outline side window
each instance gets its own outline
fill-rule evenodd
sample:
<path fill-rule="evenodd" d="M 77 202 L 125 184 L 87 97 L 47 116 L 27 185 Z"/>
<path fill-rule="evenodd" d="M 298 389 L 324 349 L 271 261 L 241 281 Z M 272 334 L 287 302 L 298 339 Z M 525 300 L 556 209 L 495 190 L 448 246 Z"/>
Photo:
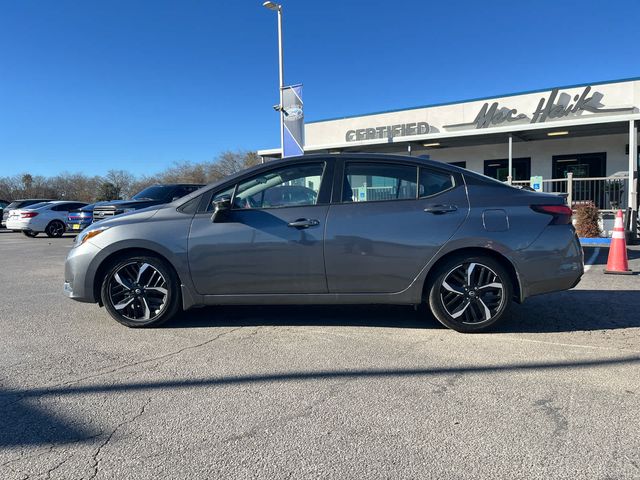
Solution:
<path fill-rule="evenodd" d="M 69 211 L 69 205 L 71 204 L 60 204 L 62 205 L 57 205 L 52 207 L 51 210 L 54 211 L 58 212 Z"/>
<path fill-rule="evenodd" d="M 453 176 L 447 173 L 435 171 L 424 168 L 420 168 L 420 179 L 419 183 L 420 189 L 419 195 L 421 198 L 431 196 L 442 192 L 452 188 L 455 184 Z"/>
<path fill-rule="evenodd" d="M 237 209 L 246 209 L 277 208 L 293 206 L 316 205 L 324 168 L 324 162 L 311 164 L 291 165 L 259 174 L 239 184 L 234 197 L 233 207 Z"/>
<path fill-rule="evenodd" d="M 401 165 L 378 163 L 354 163 L 346 163 L 343 185 L 342 202 L 358 202 L 412 199 L 417 199 L 417 183 L 418 171 L 417 167 Z"/>

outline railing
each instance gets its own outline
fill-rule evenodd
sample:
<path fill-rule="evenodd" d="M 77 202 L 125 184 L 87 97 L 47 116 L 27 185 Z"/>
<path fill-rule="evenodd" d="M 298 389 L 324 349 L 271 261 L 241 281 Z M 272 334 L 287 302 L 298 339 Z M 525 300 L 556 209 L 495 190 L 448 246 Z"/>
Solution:
<path fill-rule="evenodd" d="M 565 195 L 567 199 L 567 204 L 574 208 L 578 205 L 588 202 L 593 202 L 600 211 L 615 211 L 619 209 L 625 210 L 628 206 L 628 189 L 629 185 L 628 176 L 602 177 L 574 178 L 572 173 L 569 173 L 567 178 L 543 180 L 542 186 L 544 192 Z M 512 181 L 512 185 L 530 186 L 530 181 Z"/>
<path fill-rule="evenodd" d="M 352 188 L 352 198 L 354 202 L 387 200 L 416 198 L 416 189 L 415 184 L 402 184 L 399 188 L 395 186 L 389 186 L 371 187 L 367 186 Z"/>

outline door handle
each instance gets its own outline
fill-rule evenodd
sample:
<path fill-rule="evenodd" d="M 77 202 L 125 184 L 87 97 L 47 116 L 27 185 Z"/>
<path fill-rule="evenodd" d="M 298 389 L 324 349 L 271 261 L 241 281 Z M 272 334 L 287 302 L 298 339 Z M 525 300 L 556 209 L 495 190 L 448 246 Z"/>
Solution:
<path fill-rule="evenodd" d="M 288 224 L 289 227 L 300 229 L 304 229 L 315 226 L 317 226 L 321 223 L 318 220 L 314 219 L 308 219 L 303 218 L 295 220 L 289 223 Z"/>
<path fill-rule="evenodd" d="M 454 205 L 428 205 L 424 210 L 425 212 L 435 214 L 440 214 L 449 213 L 457 211 L 457 207 Z"/>

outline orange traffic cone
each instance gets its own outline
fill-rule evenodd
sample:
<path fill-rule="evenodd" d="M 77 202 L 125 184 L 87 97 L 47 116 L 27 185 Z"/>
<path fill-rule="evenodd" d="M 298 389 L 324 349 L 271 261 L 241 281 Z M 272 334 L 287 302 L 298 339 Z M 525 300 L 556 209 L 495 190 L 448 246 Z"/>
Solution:
<path fill-rule="evenodd" d="M 622 210 L 618 210 L 615 221 L 609 253 L 607 265 L 603 273 L 610 274 L 632 274 L 628 267 L 628 260 L 627 255 L 625 235 L 623 223 L 623 215 Z"/>

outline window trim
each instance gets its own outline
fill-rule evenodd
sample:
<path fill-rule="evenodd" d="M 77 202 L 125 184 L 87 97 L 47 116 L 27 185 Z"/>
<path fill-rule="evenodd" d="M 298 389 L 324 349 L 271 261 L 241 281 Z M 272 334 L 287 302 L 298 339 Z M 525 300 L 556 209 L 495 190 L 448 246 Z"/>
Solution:
<path fill-rule="evenodd" d="M 427 199 L 432 198 L 454 189 L 459 185 L 456 180 L 456 176 L 451 172 L 446 172 L 438 170 L 433 169 L 428 167 L 424 167 L 420 166 L 418 176 L 418 192 L 419 190 L 420 174 L 422 170 L 432 171 L 437 173 L 441 173 L 449 176 L 451 179 L 452 186 L 448 188 L 435 193 L 431 195 L 421 196 L 418 193 L 418 199 Z"/>
<path fill-rule="evenodd" d="M 310 159 L 305 161 L 285 164 L 281 164 L 272 168 L 259 171 L 244 175 L 232 182 L 223 184 L 216 188 L 212 188 L 202 194 L 202 198 L 195 215 L 211 215 L 213 211 L 206 211 L 214 195 L 233 187 L 233 192 L 231 200 L 233 206 L 233 204 L 239 184 L 256 176 L 266 174 L 272 171 L 293 166 L 313 165 L 318 164 L 322 165 L 322 171 L 318 196 L 317 203 L 310 205 L 295 205 L 249 209 L 233 208 L 229 211 L 273 210 L 277 210 L 285 208 L 295 208 L 320 206 L 329 204 L 332 191 L 332 181 L 334 174 L 333 162 L 327 157 L 323 157 L 316 159 Z"/>
<path fill-rule="evenodd" d="M 339 192 L 336 202 L 335 196 L 331 203 L 337 205 L 371 204 L 385 202 L 396 202 L 417 201 L 432 198 L 454 189 L 462 184 L 458 178 L 459 174 L 445 170 L 439 169 L 437 167 L 425 166 L 418 163 L 414 163 L 381 159 L 342 159 L 342 163 L 338 169 L 340 173 L 336 175 L 336 179 L 334 183 L 334 190 L 337 188 Z M 416 169 L 416 198 L 407 198 L 387 200 L 375 200 L 360 202 L 349 202 L 343 200 L 344 180 L 347 170 L 347 164 L 356 164 L 354 163 L 365 164 L 378 164 L 411 167 Z M 444 190 L 428 196 L 420 196 L 419 192 L 420 180 L 420 174 L 423 169 L 450 176 L 452 181 L 452 186 Z"/>
<path fill-rule="evenodd" d="M 338 178 L 340 194 L 337 202 L 331 202 L 338 204 L 365 204 L 385 202 L 414 201 L 418 199 L 418 188 L 416 188 L 416 198 L 404 198 L 400 199 L 398 198 L 391 200 L 375 200 L 360 202 L 348 201 L 344 201 L 344 179 L 346 175 L 348 164 L 370 164 L 391 165 L 405 167 L 410 167 L 416 169 L 416 186 L 418 185 L 419 177 L 419 165 L 410 163 L 400 162 L 381 161 L 376 159 L 369 160 L 365 159 L 344 159 L 341 170 L 342 172 Z"/>
<path fill-rule="evenodd" d="M 295 166 L 295 167 L 322 164 L 322 171 L 320 175 L 320 184 L 316 199 L 316 203 L 312 204 L 294 205 L 289 205 L 273 207 L 245 208 L 235 208 L 234 205 L 239 186 L 241 180 L 235 183 L 231 200 L 231 211 L 270 210 L 288 208 L 310 207 L 320 205 L 320 196 L 324 181 L 327 168 L 327 164 L 326 160 L 322 160 L 318 161 L 311 161 L 281 166 L 273 169 L 260 172 L 260 175 L 266 174 L 284 168 Z M 248 177 L 249 181 L 252 177 Z"/>

